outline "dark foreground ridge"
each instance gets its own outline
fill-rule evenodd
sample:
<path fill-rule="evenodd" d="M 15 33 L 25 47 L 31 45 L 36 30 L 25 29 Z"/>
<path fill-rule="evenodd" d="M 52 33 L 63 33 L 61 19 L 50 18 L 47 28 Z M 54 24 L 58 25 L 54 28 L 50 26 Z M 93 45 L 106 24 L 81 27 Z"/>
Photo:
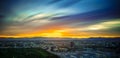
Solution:
<path fill-rule="evenodd" d="M 44 50 L 39 48 L 0 48 L 0 58 L 59 58 L 59 57 Z"/>

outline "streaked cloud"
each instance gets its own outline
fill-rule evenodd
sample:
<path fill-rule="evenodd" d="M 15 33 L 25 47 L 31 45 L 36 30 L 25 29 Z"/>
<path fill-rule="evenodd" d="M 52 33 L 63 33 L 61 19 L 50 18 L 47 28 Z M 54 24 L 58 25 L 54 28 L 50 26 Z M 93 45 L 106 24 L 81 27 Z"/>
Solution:
<path fill-rule="evenodd" d="M 39 0 L 32 0 L 28 1 L 24 0 L 20 0 L 16 1 L 12 0 L 8 1 L 5 0 L 0 2 L 1 7 L 0 10 L 0 31 L 0 37 L 40 37 L 38 36 L 47 37 L 110 37 L 110 36 L 114 37 L 118 37 L 120 34 L 120 30 L 117 29 L 120 27 L 120 14 L 119 10 L 120 10 L 116 4 L 119 5 L 117 2 L 117 0 L 114 1 L 110 0 L 74 0 L 66 1 L 68 0 L 45 0 L 47 1 Z"/>

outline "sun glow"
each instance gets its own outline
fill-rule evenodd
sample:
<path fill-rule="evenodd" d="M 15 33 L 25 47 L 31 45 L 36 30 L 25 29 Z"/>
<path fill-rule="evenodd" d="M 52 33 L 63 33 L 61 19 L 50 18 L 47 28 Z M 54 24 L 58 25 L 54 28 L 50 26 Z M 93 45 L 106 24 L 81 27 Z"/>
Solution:
<path fill-rule="evenodd" d="M 62 37 L 62 34 L 60 33 L 44 33 L 42 34 L 41 35 L 41 36 L 48 37 Z"/>

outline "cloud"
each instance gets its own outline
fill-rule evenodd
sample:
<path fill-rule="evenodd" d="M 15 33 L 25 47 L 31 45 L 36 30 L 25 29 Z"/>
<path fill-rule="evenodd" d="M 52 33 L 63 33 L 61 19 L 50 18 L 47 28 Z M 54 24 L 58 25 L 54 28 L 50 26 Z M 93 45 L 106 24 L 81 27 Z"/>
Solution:
<path fill-rule="evenodd" d="M 102 22 L 94 25 L 88 26 L 89 27 L 85 29 L 92 30 L 110 30 L 108 29 L 119 27 L 120 23 L 120 20 L 114 20 L 112 21 Z"/>
<path fill-rule="evenodd" d="M 27 1 L 23 0 L 15 1 L 12 0 L 7 2 L 6 0 L 4 1 L 0 0 L 5 3 L 0 3 L 1 8 L 0 11 L 0 32 L 1 32 L 0 35 L 17 36 L 54 36 L 69 36 L 70 37 L 74 36 L 78 37 L 83 35 L 84 36 L 88 37 L 89 36 L 109 36 L 113 35 L 110 33 L 112 33 L 117 36 L 120 31 L 119 29 L 120 25 L 119 21 L 120 23 L 119 17 L 120 19 L 120 13 L 117 5 L 116 7 L 115 4 L 117 2 L 113 2 L 106 0 L 97 0 L 93 1 L 89 0 L 69 0 L 71 1 L 63 0 L 51 0 L 43 1 L 39 0 L 35 1 L 33 0 Z M 117 4 L 118 6 L 118 3 Z M 52 35 L 49 35 L 50 34 Z"/>

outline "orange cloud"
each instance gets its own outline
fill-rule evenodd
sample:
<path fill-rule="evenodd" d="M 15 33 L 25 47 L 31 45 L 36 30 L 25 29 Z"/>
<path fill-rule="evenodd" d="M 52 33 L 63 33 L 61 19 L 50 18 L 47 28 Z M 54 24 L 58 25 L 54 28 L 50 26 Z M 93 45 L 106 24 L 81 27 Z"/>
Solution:
<path fill-rule="evenodd" d="M 119 37 L 119 35 L 107 33 L 98 33 L 92 32 L 78 31 L 79 32 L 75 31 L 71 31 L 67 29 L 65 30 L 47 30 L 36 32 L 32 32 L 28 34 L 28 33 L 21 34 L 17 34 L 14 36 L 4 36 L 6 35 L 2 36 L 4 35 L 0 36 L 1 37 L 54 37 L 67 38 L 83 38 L 96 37 Z"/>

